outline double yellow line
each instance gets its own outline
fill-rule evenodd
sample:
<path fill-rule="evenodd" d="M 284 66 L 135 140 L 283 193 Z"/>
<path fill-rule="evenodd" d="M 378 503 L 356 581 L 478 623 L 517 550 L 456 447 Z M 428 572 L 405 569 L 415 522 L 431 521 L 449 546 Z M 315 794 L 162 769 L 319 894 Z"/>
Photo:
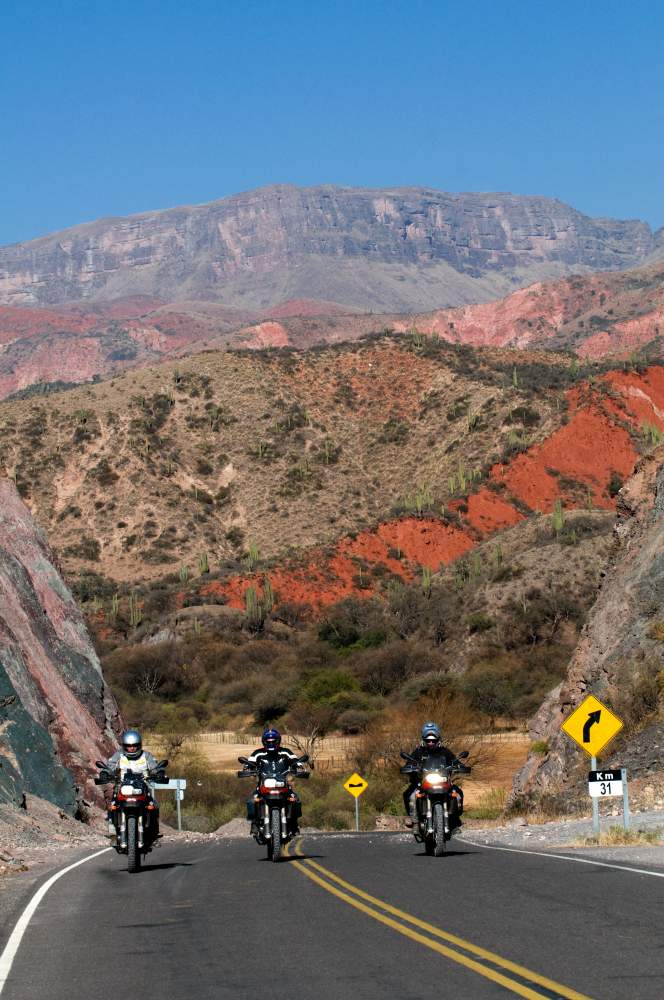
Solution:
<path fill-rule="evenodd" d="M 365 892 L 314 861 L 303 857 L 302 841 L 298 840 L 295 846 L 295 856 L 301 859 L 292 861 L 292 865 L 308 878 L 325 890 L 366 915 L 445 957 L 529 1000 L 592 1000 L 589 997 L 554 981 L 409 914 Z M 292 844 L 288 844 L 284 853 L 290 857 Z"/>

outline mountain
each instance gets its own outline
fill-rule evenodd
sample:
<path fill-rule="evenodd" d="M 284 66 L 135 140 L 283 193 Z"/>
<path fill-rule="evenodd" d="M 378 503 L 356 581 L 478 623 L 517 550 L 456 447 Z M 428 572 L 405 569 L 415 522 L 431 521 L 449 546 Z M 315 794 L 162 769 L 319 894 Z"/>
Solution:
<path fill-rule="evenodd" d="M 0 249 L 0 304 L 52 306 L 75 301 L 93 302 L 135 296 L 152 296 L 162 301 L 213 300 L 229 306 L 263 311 L 285 300 L 303 298 L 329 300 L 366 311 L 405 311 L 486 301 L 533 282 L 579 271 L 624 269 L 642 264 L 664 252 L 664 238 L 643 222 L 590 218 L 559 201 L 539 197 L 477 193 L 452 194 L 424 188 L 364 189 L 324 186 L 305 188 L 281 185 L 244 193 L 199 206 L 189 206 L 88 223 L 49 236 Z"/>
<path fill-rule="evenodd" d="M 100 664 L 89 637 L 82 616 L 60 575 L 52 552 L 11 481 L 0 478 L 0 793 L 4 801 L 19 803 L 24 793 L 44 798 L 73 813 L 81 796 L 93 800 L 96 792 L 91 780 L 91 763 L 113 747 L 113 729 L 118 725 L 118 709 L 112 696 L 104 684 Z"/>

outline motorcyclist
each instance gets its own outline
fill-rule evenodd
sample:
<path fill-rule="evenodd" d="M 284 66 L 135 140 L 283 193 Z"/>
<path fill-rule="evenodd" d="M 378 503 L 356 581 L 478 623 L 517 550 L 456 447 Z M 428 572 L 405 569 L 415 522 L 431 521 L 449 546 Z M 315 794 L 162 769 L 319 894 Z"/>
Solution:
<path fill-rule="evenodd" d="M 146 776 L 148 772 L 158 769 L 158 763 L 153 754 L 143 749 L 140 731 L 131 729 L 122 733 L 121 740 L 121 747 L 106 761 L 106 767 L 114 776 L 118 770 L 121 780 L 128 770 Z M 115 836 L 115 826 L 113 822 L 113 814 L 110 808 L 113 792 L 105 790 L 105 794 L 108 811 L 108 831 L 110 836 Z M 156 807 L 153 813 L 156 824 L 156 837 L 159 833 L 159 809 L 158 804 L 153 797 L 152 801 Z"/>
<path fill-rule="evenodd" d="M 434 751 L 443 758 L 445 765 L 452 765 L 457 758 L 451 750 L 443 745 L 441 732 L 439 727 L 436 723 L 429 721 L 422 726 L 420 743 L 409 754 L 419 763 Z M 420 776 L 416 771 L 409 775 L 409 784 L 403 794 L 404 807 L 407 816 L 406 827 L 413 827 L 414 823 L 413 817 L 414 813 L 415 796 L 420 783 Z M 457 785 L 452 785 L 453 797 L 457 804 L 456 815 L 453 819 L 455 827 L 461 825 L 461 815 L 463 811 L 463 790 Z"/>
<path fill-rule="evenodd" d="M 286 747 L 281 747 L 281 735 L 277 729 L 269 728 L 263 734 L 261 740 L 262 746 L 253 751 L 247 760 L 247 766 L 258 767 L 262 759 L 283 759 L 294 769 L 298 767 L 299 757 L 293 751 Z M 301 815 L 301 803 L 297 794 L 293 791 L 294 798 L 288 819 L 294 834 L 299 833 L 298 822 Z M 255 815 L 255 792 L 246 801 L 247 811 L 247 818 L 251 824 L 250 834 L 255 836 L 259 831 Z"/>

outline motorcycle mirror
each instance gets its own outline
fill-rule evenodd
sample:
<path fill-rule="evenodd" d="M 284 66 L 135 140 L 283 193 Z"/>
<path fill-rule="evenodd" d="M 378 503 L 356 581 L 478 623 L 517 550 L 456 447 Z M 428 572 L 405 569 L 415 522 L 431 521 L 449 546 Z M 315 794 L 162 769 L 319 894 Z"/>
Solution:
<path fill-rule="evenodd" d="M 160 761 L 159 761 L 157 765 L 157 770 L 162 770 L 166 768 L 169 763 L 169 759 L 164 759 Z"/>
<path fill-rule="evenodd" d="M 310 758 L 308 754 L 306 753 L 299 757 L 299 762 L 304 763 L 308 762 Z"/>
<path fill-rule="evenodd" d="M 106 764 L 104 761 L 98 760 L 96 761 L 95 762 L 96 766 L 101 769 L 106 769 Z"/>
<path fill-rule="evenodd" d="M 237 758 L 240 763 L 244 764 L 248 764 L 249 762 L 247 757 L 245 756 L 240 756 Z"/>
<path fill-rule="evenodd" d="M 469 756 L 469 752 L 465 750 L 458 754 L 458 759 L 465 759 Z"/>

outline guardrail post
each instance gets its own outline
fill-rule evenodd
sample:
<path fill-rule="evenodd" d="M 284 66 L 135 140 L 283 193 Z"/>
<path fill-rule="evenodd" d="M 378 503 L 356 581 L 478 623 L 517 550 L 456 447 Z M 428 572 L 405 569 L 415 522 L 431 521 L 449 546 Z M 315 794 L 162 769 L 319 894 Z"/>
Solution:
<path fill-rule="evenodd" d="M 630 827 L 630 816 L 627 777 L 626 768 L 621 768 L 621 777 L 623 792 L 623 827 L 625 831 L 628 831 Z"/>
<path fill-rule="evenodd" d="M 177 779 L 176 796 L 177 827 L 178 831 L 182 831 L 181 810 L 181 798 L 180 781 Z"/>

